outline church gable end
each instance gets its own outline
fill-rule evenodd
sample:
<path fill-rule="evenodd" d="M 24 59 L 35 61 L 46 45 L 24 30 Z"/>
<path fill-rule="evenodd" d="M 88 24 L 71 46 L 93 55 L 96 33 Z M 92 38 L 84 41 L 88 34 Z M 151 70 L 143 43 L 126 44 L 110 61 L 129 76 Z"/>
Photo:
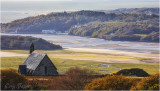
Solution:
<path fill-rule="evenodd" d="M 57 69 L 47 55 L 42 59 L 42 60 L 35 70 L 33 75 L 58 75 Z"/>

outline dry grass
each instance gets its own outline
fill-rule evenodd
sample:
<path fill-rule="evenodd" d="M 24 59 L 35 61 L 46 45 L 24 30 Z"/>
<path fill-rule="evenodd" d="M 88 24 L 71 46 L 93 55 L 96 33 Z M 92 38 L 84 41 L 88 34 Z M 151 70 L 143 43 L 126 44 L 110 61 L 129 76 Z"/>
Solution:
<path fill-rule="evenodd" d="M 143 63 L 145 62 L 142 62 L 146 60 L 150 62 L 151 60 L 154 63 L 151 58 L 141 57 L 137 57 L 125 55 L 123 55 L 112 53 L 113 54 L 109 53 L 101 53 L 85 52 L 78 52 L 67 50 L 60 50 L 50 51 L 46 51 L 38 50 L 41 52 L 46 53 L 48 54 L 50 58 L 54 58 L 67 59 L 77 60 L 92 61 L 100 62 L 113 63 Z M 2 53 L 3 54 L 2 57 L 27 57 L 28 55 L 28 51 L 26 50 L 3 50 Z"/>

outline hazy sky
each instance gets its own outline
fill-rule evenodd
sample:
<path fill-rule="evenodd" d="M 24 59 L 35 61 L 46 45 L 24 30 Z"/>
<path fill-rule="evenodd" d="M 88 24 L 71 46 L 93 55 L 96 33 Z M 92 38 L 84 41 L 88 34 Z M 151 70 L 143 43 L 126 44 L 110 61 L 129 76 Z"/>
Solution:
<path fill-rule="evenodd" d="M 63 10 L 105 10 L 109 9 L 126 8 L 134 8 L 151 7 L 158 7 L 159 5 L 159 0 L 0 0 L 2 1 L 1 6 L 2 11 L 19 11 L 23 10 L 28 11 L 34 10 L 32 11 L 46 11 Z"/>
<path fill-rule="evenodd" d="M 3 1 L 134 1 L 132 0 L 0 0 Z M 155 1 L 159 1 L 157 0 L 133 0 L 136 1 L 152 1 L 150 2 Z"/>

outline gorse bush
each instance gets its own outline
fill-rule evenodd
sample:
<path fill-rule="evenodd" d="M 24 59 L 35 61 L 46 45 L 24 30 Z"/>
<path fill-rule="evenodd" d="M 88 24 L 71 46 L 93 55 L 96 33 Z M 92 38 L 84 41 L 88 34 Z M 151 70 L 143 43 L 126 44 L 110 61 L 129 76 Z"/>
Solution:
<path fill-rule="evenodd" d="M 108 76 L 101 78 L 93 80 L 92 82 L 85 86 L 85 90 L 129 90 L 131 86 L 135 84 L 135 81 L 134 80 L 130 78 L 126 78 L 125 76 L 119 75 L 121 76 L 115 75 L 111 75 L 113 76 Z"/>
<path fill-rule="evenodd" d="M 71 68 L 64 74 L 68 76 L 73 76 L 77 75 L 84 76 L 95 75 L 99 75 L 93 71 L 92 71 L 88 69 L 76 67 L 75 68 Z"/>
<path fill-rule="evenodd" d="M 116 75 L 120 75 L 131 76 L 144 77 L 146 77 L 150 75 L 142 69 L 137 68 L 133 68 L 131 69 L 124 69 L 117 72 Z"/>
<path fill-rule="evenodd" d="M 27 79 L 22 75 L 18 73 L 17 72 L 16 70 L 12 69 L 4 69 L 2 70 L 1 71 L 1 89 L 4 90 L 24 90 L 29 89 L 29 87 Z"/>
<path fill-rule="evenodd" d="M 132 86 L 132 88 L 130 89 L 135 90 L 159 90 L 159 74 L 158 73 L 152 76 L 143 78 L 139 83 L 138 82 L 136 86 Z"/>

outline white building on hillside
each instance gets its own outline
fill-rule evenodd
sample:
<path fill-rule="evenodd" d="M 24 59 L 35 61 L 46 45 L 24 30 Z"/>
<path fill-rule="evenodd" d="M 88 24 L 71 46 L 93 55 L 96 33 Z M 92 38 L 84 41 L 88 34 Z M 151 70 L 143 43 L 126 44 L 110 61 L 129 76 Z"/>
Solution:
<path fill-rule="evenodd" d="M 54 30 L 42 30 L 42 33 L 45 34 L 56 34 L 56 31 Z"/>

